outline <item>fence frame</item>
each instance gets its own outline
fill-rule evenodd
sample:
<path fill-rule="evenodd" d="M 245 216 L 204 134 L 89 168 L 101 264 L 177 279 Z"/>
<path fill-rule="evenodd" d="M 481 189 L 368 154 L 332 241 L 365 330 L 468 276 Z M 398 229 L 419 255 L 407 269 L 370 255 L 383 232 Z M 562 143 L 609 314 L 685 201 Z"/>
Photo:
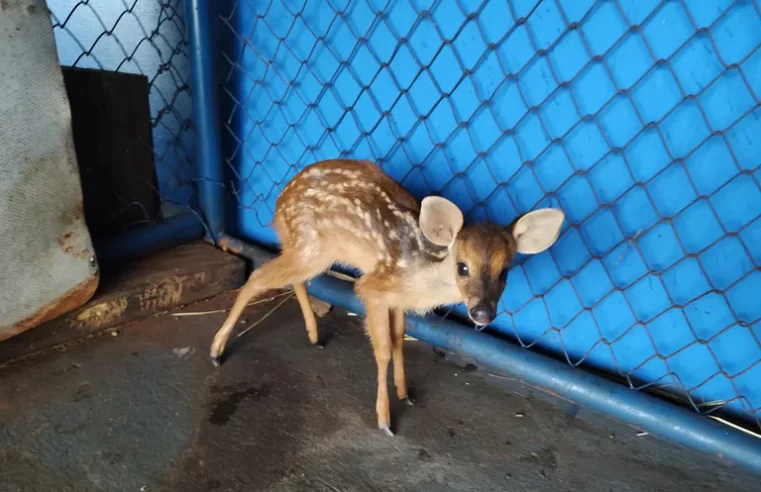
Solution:
<path fill-rule="evenodd" d="M 527 350 L 483 333 L 477 332 L 455 322 L 432 316 L 423 317 L 407 315 L 407 330 L 410 335 L 435 347 L 462 354 L 482 366 L 514 376 L 551 394 L 613 417 L 654 435 L 708 454 L 729 465 L 740 466 L 761 475 L 761 440 L 754 434 L 737 429 L 647 393 L 633 390 L 585 370 L 578 369 L 531 350 Z M 255 267 L 273 257 L 271 252 L 228 234 L 225 225 L 225 198 L 223 182 L 223 164 L 217 98 L 216 69 L 212 25 L 214 21 L 212 0 L 185 0 L 191 63 L 191 75 L 194 117 L 198 131 L 197 163 L 199 176 L 198 189 L 201 211 L 207 227 L 206 239 L 222 249 L 251 260 Z M 329 276 L 322 276 L 308 283 L 308 291 L 313 295 L 343 309 L 364 314 L 364 307 L 355 295 L 351 283 Z M 133 255 L 137 252 L 127 248 L 150 245 L 151 239 L 162 243 L 177 236 L 168 223 L 147 231 L 140 231 L 141 239 L 122 243 L 118 247 L 122 253 Z M 193 226 L 179 224 L 186 237 L 199 233 Z"/>

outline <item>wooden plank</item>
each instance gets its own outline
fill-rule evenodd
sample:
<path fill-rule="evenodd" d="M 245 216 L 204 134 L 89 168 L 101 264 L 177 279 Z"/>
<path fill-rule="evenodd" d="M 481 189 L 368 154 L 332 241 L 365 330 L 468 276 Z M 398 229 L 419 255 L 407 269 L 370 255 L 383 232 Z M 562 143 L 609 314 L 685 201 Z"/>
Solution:
<path fill-rule="evenodd" d="M 154 161 L 148 80 L 146 76 L 97 70 L 63 67 L 63 75 L 71 110 L 74 141 L 82 184 L 86 221 L 93 237 L 106 237 L 160 218 L 161 206 Z"/>
<path fill-rule="evenodd" d="M 223 292 L 239 288 L 246 281 L 246 261 L 198 241 L 139 260 L 123 267 L 117 271 L 104 273 L 99 290 L 93 298 L 83 306 L 0 344 L 0 365 L 23 356 L 49 348 L 98 331 L 114 327 L 145 318 L 151 315 L 172 310 L 189 303 L 214 296 Z"/>

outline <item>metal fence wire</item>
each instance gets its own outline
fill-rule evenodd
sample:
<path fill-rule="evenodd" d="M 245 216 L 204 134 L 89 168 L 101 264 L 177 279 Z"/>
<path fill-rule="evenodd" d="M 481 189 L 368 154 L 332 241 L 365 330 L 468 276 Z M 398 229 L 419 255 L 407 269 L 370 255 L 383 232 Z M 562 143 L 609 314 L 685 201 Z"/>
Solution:
<path fill-rule="evenodd" d="M 558 243 L 548 252 L 518 262 L 510 271 L 500 315 L 489 330 L 512 338 L 525 347 L 541 347 L 575 366 L 586 365 L 624 378 L 633 389 L 664 389 L 706 415 L 717 412 L 758 428 L 761 415 L 761 270 L 761 107 L 761 8 L 756 1 L 556 0 L 230 0 L 220 6 L 217 28 L 221 35 L 221 99 L 228 191 L 234 202 L 239 234 L 262 243 L 277 244 L 271 224 L 276 197 L 295 172 L 315 161 L 339 156 L 372 159 L 418 198 L 437 193 L 458 203 L 469 219 L 509 224 L 517 215 L 541 206 L 560 206 L 569 218 Z"/>
<path fill-rule="evenodd" d="M 148 81 L 152 136 L 152 141 L 140 142 L 152 149 L 159 190 L 155 190 L 156 182 L 145 181 L 144 186 L 158 192 L 161 203 L 161 210 L 152 212 L 145 209 L 142 204 L 128 197 L 120 196 L 116 190 L 108 190 L 122 207 L 113 210 L 113 221 L 119 225 L 116 230 L 151 224 L 186 210 L 196 203 L 195 134 L 192 118 L 192 102 L 190 90 L 190 65 L 186 36 L 184 0 L 46 0 L 50 12 L 59 59 L 62 66 L 144 75 Z M 129 222 L 125 222 L 124 216 L 130 216 Z"/>

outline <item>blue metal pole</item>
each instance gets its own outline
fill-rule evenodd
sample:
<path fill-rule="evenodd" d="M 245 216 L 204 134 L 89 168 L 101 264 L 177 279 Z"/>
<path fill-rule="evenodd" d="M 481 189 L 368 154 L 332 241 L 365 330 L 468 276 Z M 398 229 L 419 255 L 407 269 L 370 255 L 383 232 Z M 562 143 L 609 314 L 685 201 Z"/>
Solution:
<path fill-rule="evenodd" d="M 160 250 L 166 249 L 204 237 L 204 227 L 198 216 L 189 211 L 171 218 L 161 223 L 101 239 L 94 240 L 94 246 L 98 262 L 102 265 L 121 263 L 151 254 Z"/>
<path fill-rule="evenodd" d="M 485 334 L 467 328 L 454 322 L 431 316 L 427 317 L 407 316 L 407 332 L 412 336 L 431 345 L 464 355 L 478 364 L 515 377 L 561 397 L 571 400 L 585 407 L 611 416 L 657 436 L 711 455 L 726 463 L 741 466 L 761 475 L 761 439 L 742 432 L 698 414 L 645 393 L 635 391 L 582 370 L 574 369 L 563 363 L 529 350 L 523 349 Z M 364 314 L 364 306 L 354 294 L 351 283 L 328 276 L 323 276 L 309 282 L 308 289 L 311 294 L 332 304 L 359 314 Z"/>
<path fill-rule="evenodd" d="M 200 205 L 213 242 L 225 231 L 224 216 L 224 182 L 220 140 L 217 98 L 217 88 L 215 82 L 215 66 L 214 49 L 216 45 L 212 39 L 210 24 L 213 12 L 212 0 L 186 0 L 186 13 L 191 64 L 192 95 L 195 125 L 198 137 L 197 142 L 197 161 L 199 178 L 198 185 Z"/>

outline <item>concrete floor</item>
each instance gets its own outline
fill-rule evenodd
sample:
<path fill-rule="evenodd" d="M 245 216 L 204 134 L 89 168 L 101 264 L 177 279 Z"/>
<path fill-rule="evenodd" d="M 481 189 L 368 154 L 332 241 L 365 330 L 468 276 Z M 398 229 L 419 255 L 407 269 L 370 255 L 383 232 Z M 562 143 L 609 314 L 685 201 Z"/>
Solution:
<path fill-rule="evenodd" d="M 510 379 L 457 367 L 418 342 L 406 343 L 408 377 L 416 391 L 418 406 L 408 407 L 392 402 L 398 436 L 390 439 L 375 429 L 375 365 L 360 319 L 333 311 L 320 320 L 321 332 L 329 341 L 324 351 L 308 346 L 297 304 L 292 299 L 234 344 L 223 367 L 214 370 L 206 357 L 208 346 L 225 314 L 211 314 L 179 318 L 161 316 L 122 327 L 114 337 L 110 332 L 0 369 L 0 491 L 218 491 L 614 491 L 761 490 L 760 479 L 648 436 L 637 437 L 637 430 L 547 396 Z M 204 311 L 230 307 L 232 296 L 227 294 L 185 310 Z M 244 317 L 251 323 L 273 307 L 272 303 L 252 306 Z"/>

